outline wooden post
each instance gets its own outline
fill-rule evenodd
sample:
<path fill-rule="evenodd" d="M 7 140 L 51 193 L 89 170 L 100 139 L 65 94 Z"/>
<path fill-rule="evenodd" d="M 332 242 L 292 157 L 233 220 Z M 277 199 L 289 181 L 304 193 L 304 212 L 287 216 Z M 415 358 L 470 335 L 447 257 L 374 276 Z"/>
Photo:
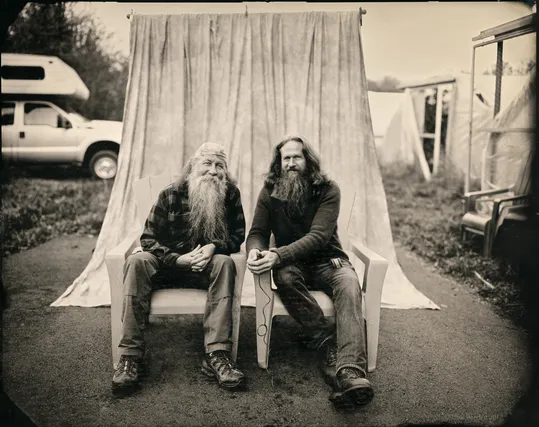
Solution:
<path fill-rule="evenodd" d="M 465 184 L 464 193 L 469 192 L 470 184 L 471 171 L 472 155 L 472 145 L 473 123 L 473 115 L 474 93 L 475 62 L 475 52 L 476 47 L 474 46 L 472 50 L 472 62 L 471 67 L 470 88 L 469 111 L 469 123 L 468 146 L 468 167 L 467 165 Z"/>
<path fill-rule="evenodd" d="M 442 115 L 443 99 L 442 101 L 443 93 L 443 86 L 438 84 L 437 89 L 436 105 L 435 128 L 434 150 L 433 157 L 433 168 L 432 173 L 434 176 L 437 172 L 439 164 L 440 149 L 441 141 L 441 129 Z"/>
<path fill-rule="evenodd" d="M 458 94 L 458 83 L 456 82 L 450 85 L 451 95 L 451 99 L 448 114 L 447 130 L 446 134 L 445 147 L 445 164 L 447 167 L 450 163 L 450 160 L 453 153 L 452 152 L 453 148 L 452 143 L 452 139 L 454 135 L 453 128 L 455 121 L 456 107 L 457 97 L 461 94 Z"/>

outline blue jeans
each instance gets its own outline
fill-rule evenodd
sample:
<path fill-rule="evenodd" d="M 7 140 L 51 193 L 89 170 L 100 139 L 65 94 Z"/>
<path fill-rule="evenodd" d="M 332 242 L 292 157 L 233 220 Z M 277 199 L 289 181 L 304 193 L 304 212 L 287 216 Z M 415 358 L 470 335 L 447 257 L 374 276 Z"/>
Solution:
<path fill-rule="evenodd" d="M 202 272 L 185 271 L 175 267 L 167 267 L 162 264 L 157 257 L 147 252 L 139 252 L 128 257 L 124 269 L 124 293 L 121 336 L 119 347 L 119 355 L 143 356 L 145 349 L 145 342 L 143 333 L 150 310 L 151 295 L 152 291 L 161 288 L 167 288 L 180 287 L 209 289 L 203 321 L 204 333 L 204 345 L 206 353 L 221 350 L 232 351 L 232 306 L 234 291 L 236 270 L 235 265 L 231 257 L 219 254 L 215 254 Z"/>
<path fill-rule="evenodd" d="M 277 287 L 277 291 L 285 307 L 289 313 L 305 330 L 320 347 L 334 337 L 336 328 L 337 358 L 337 371 L 344 367 L 354 367 L 366 374 L 366 354 L 364 321 L 362 313 L 362 290 L 355 270 L 347 259 L 341 258 L 342 268 L 335 268 L 330 260 L 319 260 L 311 262 L 302 262 L 273 269 L 273 279 Z M 324 315 L 321 308 L 308 290 L 319 290 L 324 292 L 333 299 L 335 314 L 335 324 L 329 321 Z"/>

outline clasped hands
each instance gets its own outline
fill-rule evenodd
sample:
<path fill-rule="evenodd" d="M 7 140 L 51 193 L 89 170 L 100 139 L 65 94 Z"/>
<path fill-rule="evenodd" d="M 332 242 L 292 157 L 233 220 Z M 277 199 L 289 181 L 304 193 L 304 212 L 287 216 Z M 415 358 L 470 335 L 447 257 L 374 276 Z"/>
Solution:
<path fill-rule="evenodd" d="M 176 261 L 176 266 L 184 268 L 190 268 L 191 271 L 196 272 L 200 272 L 204 270 L 212 258 L 215 251 L 215 245 L 211 243 L 204 246 L 197 245 L 197 247 L 190 252 L 179 256 Z"/>
<path fill-rule="evenodd" d="M 247 266 L 252 273 L 257 274 L 262 274 L 266 272 L 271 270 L 273 266 L 277 264 L 279 260 L 279 255 L 273 251 L 265 250 L 261 251 L 257 249 L 252 249 L 249 253 L 247 260 Z"/>

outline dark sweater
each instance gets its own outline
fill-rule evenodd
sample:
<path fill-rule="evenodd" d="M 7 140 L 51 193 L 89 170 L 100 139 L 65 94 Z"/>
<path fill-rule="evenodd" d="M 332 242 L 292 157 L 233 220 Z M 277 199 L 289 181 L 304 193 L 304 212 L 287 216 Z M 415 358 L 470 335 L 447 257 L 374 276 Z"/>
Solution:
<path fill-rule="evenodd" d="M 316 195 L 311 196 L 304 215 L 296 219 L 291 219 L 286 213 L 285 207 L 286 202 L 272 196 L 269 188 L 263 187 L 259 195 L 250 231 L 246 242 L 247 254 L 252 249 L 266 250 L 269 246 L 270 234 L 274 234 L 276 247 L 275 252 L 279 255 L 280 261 L 279 265 L 285 265 L 294 263 L 298 261 L 307 261 L 328 260 L 335 257 L 348 258 L 342 247 L 337 234 L 337 223 L 340 206 L 340 189 L 334 181 L 330 181 L 327 185 L 323 186 Z"/>

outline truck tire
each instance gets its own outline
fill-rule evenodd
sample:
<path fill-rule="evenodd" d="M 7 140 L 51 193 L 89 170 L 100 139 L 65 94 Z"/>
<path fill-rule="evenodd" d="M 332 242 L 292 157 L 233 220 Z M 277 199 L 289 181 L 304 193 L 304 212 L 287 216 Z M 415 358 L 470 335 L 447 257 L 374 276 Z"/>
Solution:
<path fill-rule="evenodd" d="M 113 178 L 116 176 L 118 164 L 118 154 L 111 150 L 102 150 L 95 153 L 91 158 L 89 164 L 89 169 L 93 177 L 104 180 Z"/>

